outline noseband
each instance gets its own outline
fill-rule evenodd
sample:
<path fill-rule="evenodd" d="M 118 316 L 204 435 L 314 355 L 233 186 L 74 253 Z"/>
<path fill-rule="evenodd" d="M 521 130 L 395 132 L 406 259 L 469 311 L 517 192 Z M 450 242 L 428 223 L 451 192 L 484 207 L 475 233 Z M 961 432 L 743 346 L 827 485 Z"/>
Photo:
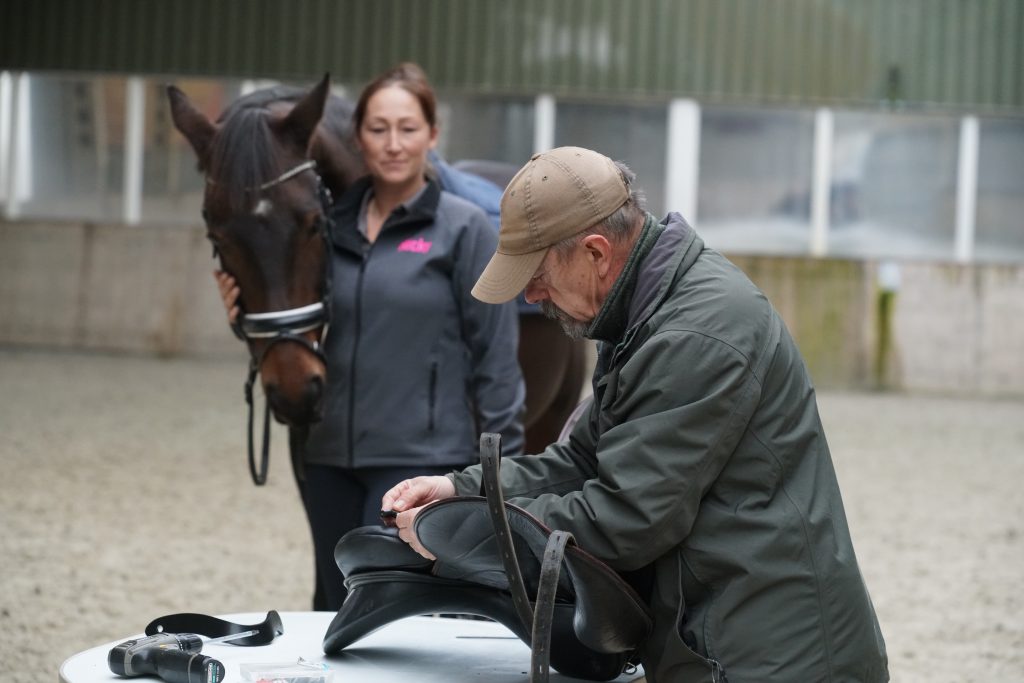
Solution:
<path fill-rule="evenodd" d="M 265 400 L 260 468 L 256 468 L 253 437 L 254 417 L 253 388 L 264 359 L 270 350 L 279 343 L 290 342 L 300 345 L 326 365 L 322 347 L 328 333 L 330 318 L 329 298 L 331 289 L 330 220 L 329 212 L 332 202 L 331 193 L 317 174 L 318 193 L 323 217 L 320 230 L 325 249 L 325 283 L 321 300 L 315 303 L 291 309 L 256 313 L 243 313 L 232 325 L 233 334 L 250 345 L 250 362 L 245 388 L 245 397 L 248 407 L 248 460 L 251 477 L 256 485 L 262 485 L 266 482 L 269 458 L 270 424 L 270 402 Z M 308 159 L 255 189 L 258 194 L 290 180 L 307 170 L 315 172 L 316 162 Z M 321 327 L 320 339 L 311 342 L 302 334 Z M 259 354 L 252 353 L 252 343 L 259 340 L 268 340 Z"/>

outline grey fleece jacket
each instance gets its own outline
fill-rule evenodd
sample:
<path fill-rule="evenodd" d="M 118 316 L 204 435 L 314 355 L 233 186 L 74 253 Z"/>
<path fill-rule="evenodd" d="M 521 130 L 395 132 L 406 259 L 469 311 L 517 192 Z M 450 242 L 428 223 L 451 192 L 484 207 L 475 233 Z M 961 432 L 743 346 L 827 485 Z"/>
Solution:
<path fill-rule="evenodd" d="M 333 209 L 331 325 L 324 350 L 328 361 L 325 418 L 311 428 L 304 450 L 306 462 L 352 468 L 390 466 L 460 466 L 476 461 L 480 431 L 500 432 L 515 452 L 523 450 L 522 414 L 525 390 L 517 359 L 518 321 L 515 303 L 496 307 L 474 300 L 469 291 L 496 247 L 497 236 L 484 213 L 475 205 L 442 191 L 432 180 L 411 206 L 398 208 L 386 222 L 372 245 L 356 228 L 360 204 L 369 184 L 366 178 L 348 190 Z"/>

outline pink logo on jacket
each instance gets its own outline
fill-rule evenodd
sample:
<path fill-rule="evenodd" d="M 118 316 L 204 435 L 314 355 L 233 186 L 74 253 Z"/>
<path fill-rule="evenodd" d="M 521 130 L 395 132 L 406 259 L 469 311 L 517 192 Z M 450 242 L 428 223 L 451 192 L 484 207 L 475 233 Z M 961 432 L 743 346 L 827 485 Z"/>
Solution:
<path fill-rule="evenodd" d="M 400 243 L 397 249 L 400 252 L 410 252 L 423 254 L 428 253 L 432 245 L 432 242 L 422 239 L 422 237 L 418 237 L 414 239 L 408 239 Z"/>

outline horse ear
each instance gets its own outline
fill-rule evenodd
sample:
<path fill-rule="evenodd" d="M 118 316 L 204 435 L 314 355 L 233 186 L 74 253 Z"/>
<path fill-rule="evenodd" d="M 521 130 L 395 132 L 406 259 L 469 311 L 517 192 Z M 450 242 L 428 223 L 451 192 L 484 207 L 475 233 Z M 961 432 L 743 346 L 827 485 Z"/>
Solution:
<path fill-rule="evenodd" d="M 279 130 L 293 141 L 304 153 L 308 152 L 309 146 L 316 128 L 322 118 L 327 97 L 329 93 L 330 79 L 329 74 L 325 74 L 321 81 L 305 96 L 296 104 L 280 124 Z"/>
<path fill-rule="evenodd" d="M 182 91 L 171 84 L 167 89 L 173 123 L 178 131 L 184 135 L 196 153 L 202 168 L 211 143 L 216 132 L 216 127 L 206 116 L 199 111 Z"/>

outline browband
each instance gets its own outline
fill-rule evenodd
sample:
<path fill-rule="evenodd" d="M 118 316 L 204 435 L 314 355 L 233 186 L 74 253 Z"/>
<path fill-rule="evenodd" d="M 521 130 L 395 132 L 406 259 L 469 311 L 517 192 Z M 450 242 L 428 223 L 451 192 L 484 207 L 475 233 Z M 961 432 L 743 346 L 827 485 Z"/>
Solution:
<path fill-rule="evenodd" d="M 169 615 L 154 620 L 145 628 L 145 635 L 150 636 L 161 632 L 172 633 L 193 633 L 211 638 L 215 638 L 255 630 L 260 631 L 250 636 L 229 641 L 232 645 L 245 646 L 257 646 L 269 644 L 276 636 L 284 634 L 283 625 L 279 614 L 274 610 L 270 610 L 262 623 L 250 625 L 239 624 L 208 615 L 195 613 L 181 613 Z"/>

